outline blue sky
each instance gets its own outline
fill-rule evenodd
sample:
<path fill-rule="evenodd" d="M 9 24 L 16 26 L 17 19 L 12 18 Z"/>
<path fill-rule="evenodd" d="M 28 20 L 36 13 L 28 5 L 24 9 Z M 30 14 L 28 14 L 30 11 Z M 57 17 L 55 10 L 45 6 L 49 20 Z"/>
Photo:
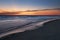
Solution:
<path fill-rule="evenodd" d="M 41 9 L 45 9 L 56 8 L 60 8 L 60 0 L 0 0 L 0 9 L 11 10 L 32 10 Z"/>

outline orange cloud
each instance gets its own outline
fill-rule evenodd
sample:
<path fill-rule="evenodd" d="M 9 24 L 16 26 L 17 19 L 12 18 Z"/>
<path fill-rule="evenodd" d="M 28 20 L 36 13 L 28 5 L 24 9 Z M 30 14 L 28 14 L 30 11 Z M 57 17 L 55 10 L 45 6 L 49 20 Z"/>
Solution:
<path fill-rule="evenodd" d="M 60 9 L 46 9 L 42 10 L 33 10 L 27 11 L 23 11 L 11 12 L 4 12 L 3 10 L 2 14 L 0 11 L 0 15 L 60 15 Z"/>
<path fill-rule="evenodd" d="M 27 11 L 19 13 L 19 15 L 34 15 L 36 13 L 34 12 L 25 12 Z"/>
<path fill-rule="evenodd" d="M 36 11 L 24 12 L 19 13 L 18 15 L 60 15 L 60 10 L 48 10 L 42 11 L 44 10 L 40 11 L 42 10 L 38 11 Z"/>
<path fill-rule="evenodd" d="M 0 15 L 17 15 L 19 13 L 15 12 L 4 12 L 0 13 Z"/>
<path fill-rule="evenodd" d="M 60 10 L 48 10 L 44 11 L 40 11 L 35 13 L 35 15 L 60 15 Z"/>

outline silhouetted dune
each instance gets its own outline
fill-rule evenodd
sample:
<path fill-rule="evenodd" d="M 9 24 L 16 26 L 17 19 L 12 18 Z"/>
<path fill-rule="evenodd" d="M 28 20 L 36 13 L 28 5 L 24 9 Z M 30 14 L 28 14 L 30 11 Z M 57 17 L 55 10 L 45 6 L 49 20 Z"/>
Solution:
<path fill-rule="evenodd" d="M 51 21 L 50 21 L 43 24 L 43 27 L 39 27 L 38 29 L 30 30 L 23 32 L 10 35 L 6 36 L 1 38 L 1 40 L 60 40 L 60 19 L 55 20 Z"/>

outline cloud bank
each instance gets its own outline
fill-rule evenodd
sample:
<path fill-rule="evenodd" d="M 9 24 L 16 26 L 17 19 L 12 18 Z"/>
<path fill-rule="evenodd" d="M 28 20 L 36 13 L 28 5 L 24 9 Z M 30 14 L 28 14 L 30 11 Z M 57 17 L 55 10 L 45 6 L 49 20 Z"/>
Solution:
<path fill-rule="evenodd" d="M 38 10 L 31 10 L 23 11 L 11 12 L 0 12 L 0 15 L 60 15 L 60 8 L 56 8 L 52 9 L 48 9 Z"/>

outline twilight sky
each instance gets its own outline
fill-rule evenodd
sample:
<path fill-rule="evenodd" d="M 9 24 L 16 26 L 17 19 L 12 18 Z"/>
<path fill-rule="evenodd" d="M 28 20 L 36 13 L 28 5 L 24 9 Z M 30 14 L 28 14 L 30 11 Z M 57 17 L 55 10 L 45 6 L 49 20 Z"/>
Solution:
<path fill-rule="evenodd" d="M 21 10 L 30 10 L 39 9 L 43 9 L 56 8 L 60 8 L 60 7 L 59 3 L 60 5 L 60 0 L 0 0 L 0 9 L 13 10 L 18 10 L 16 9 Z"/>
<path fill-rule="evenodd" d="M 32 10 L 38 10 L 45 9 L 49 9 L 60 8 L 60 0 L 0 0 L 0 10 L 13 11 L 19 11 Z"/>

